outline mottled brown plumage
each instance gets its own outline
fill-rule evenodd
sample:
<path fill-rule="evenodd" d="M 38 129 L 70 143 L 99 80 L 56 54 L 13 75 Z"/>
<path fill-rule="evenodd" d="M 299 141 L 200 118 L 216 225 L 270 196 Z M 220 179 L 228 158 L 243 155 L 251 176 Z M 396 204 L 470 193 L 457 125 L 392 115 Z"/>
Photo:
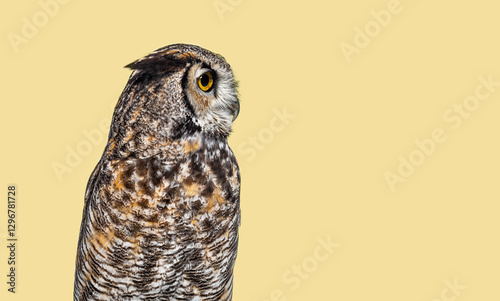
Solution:
<path fill-rule="evenodd" d="M 134 70 L 115 108 L 107 146 L 88 183 L 76 262 L 74 300 L 232 300 L 233 270 L 238 242 L 240 178 L 237 162 L 227 142 L 232 123 L 239 111 L 235 82 L 230 67 L 221 56 L 194 45 L 176 44 L 160 49 L 128 66 Z"/>

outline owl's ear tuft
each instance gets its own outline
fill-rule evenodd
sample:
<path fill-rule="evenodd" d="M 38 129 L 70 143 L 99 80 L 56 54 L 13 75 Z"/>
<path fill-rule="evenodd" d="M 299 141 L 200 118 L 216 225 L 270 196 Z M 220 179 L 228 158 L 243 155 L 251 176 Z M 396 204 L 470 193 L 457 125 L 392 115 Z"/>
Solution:
<path fill-rule="evenodd" d="M 161 74 L 171 72 L 176 70 L 182 67 L 185 67 L 188 59 L 186 58 L 178 58 L 166 55 L 154 55 L 150 56 L 147 56 L 131 63 L 124 67 L 134 70 L 142 70 L 153 73 L 157 74 Z"/>

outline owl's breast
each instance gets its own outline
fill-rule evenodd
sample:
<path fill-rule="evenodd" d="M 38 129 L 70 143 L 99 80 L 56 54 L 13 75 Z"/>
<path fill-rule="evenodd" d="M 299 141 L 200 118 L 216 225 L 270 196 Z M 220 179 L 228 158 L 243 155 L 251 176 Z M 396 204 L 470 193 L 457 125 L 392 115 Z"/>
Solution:
<path fill-rule="evenodd" d="M 166 242 L 184 243 L 199 246 L 213 242 L 223 236 L 229 237 L 236 233 L 239 222 L 239 201 L 240 179 L 238 166 L 232 152 L 227 143 L 195 143 L 185 142 L 182 150 L 185 154 L 176 160 L 162 154 L 142 159 L 132 158 L 110 160 L 104 164 L 103 172 L 107 175 L 101 178 L 103 182 L 98 193 L 99 204 L 115 234 L 120 238 L 127 241 L 145 237 L 156 241 L 160 245 Z"/>
<path fill-rule="evenodd" d="M 103 260 L 97 270 L 101 270 L 103 282 L 119 282 L 123 289 L 111 289 L 113 295 L 125 290 L 132 294 L 165 290 L 164 294 L 175 294 L 169 290 L 183 285 L 183 290 L 189 291 L 209 281 L 216 287 L 223 287 L 230 277 L 236 254 L 238 236 L 237 232 L 240 221 L 239 196 L 240 183 L 238 167 L 229 146 L 215 149 L 199 146 L 185 149 L 186 155 L 180 160 L 174 160 L 161 154 L 145 159 L 130 158 L 104 161 L 97 184 L 96 199 L 89 204 L 90 220 L 86 233 L 93 233 L 84 237 L 82 242 Z"/>

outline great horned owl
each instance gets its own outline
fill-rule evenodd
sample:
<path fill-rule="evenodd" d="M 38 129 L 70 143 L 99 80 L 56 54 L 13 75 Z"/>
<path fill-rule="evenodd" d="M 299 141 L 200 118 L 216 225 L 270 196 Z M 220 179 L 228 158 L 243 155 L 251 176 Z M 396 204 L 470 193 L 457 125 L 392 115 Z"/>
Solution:
<path fill-rule="evenodd" d="M 74 300 L 232 300 L 233 270 L 236 257 L 240 219 L 240 173 L 235 157 L 227 142 L 232 123 L 239 113 L 239 104 L 234 77 L 230 66 L 223 57 L 195 45 L 175 44 L 160 49 L 128 65 L 133 71 L 115 108 L 107 145 L 88 182 L 77 253 L 74 294 Z"/>

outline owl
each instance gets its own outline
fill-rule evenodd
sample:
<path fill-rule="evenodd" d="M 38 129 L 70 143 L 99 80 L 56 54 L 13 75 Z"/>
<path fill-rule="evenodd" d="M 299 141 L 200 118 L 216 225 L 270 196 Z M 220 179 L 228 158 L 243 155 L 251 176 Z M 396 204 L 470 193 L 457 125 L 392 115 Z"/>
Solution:
<path fill-rule="evenodd" d="M 236 257 L 240 219 L 240 173 L 236 159 L 227 141 L 233 122 L 238 115 L 240 106 L 237 94 L 237 85 L 230 66 L 223 57 L 195 45 L 175 44 L 159 49 L 127 66 L 133 70 L 115 108 L 106 147 L 87 184 L 84 208 L 78 244 L 74 288 L 74 300 L 232 300 L 233 272 Z"/>

